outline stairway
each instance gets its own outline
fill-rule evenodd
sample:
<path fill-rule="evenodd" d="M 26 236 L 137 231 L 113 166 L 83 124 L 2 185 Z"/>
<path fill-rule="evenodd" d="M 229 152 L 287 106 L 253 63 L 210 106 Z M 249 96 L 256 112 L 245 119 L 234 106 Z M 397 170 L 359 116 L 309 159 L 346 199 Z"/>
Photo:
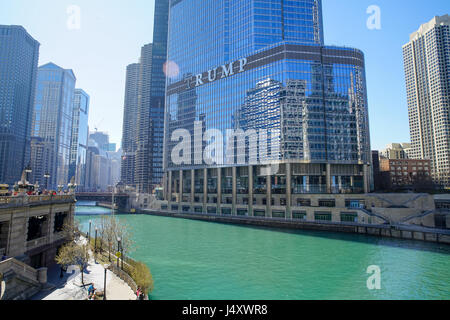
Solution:
<path fill-rule="evenodd" d="M 1 288 L 0 292 L 1 294 L 0 300 L 26 300 L 40 291 L 46 283 L 47 269 L 44 268 L 37 270 L 22 262 L 13 258 L 11 258 L 1 262 L 0 261 Z"/>

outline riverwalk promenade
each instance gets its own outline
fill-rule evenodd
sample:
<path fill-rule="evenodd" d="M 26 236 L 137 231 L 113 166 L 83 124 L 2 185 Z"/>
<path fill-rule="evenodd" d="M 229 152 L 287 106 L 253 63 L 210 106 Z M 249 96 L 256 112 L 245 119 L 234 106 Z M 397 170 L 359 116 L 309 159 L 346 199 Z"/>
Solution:
<path fill-rule="evenodd" d="M 85 286 L 82 285 L 81 276 L 81 272 L 77 266 L 68 267 L 68 270 L 73 270 L 72 274 L 65 273 L 63 278 L 60 278 L 60 267 L 56 265 L 48 269 L 48 284 L 46 288 L 31 298 L 34 300 L 86 300 L 88 297 L 88 287 L 92 282 L 98 293 L 104 291 L 104 283 L 105 269 L 103 265 L 95 262 L 92 250 L 89 250 L 90 259 L 89 264 L 84 273 L 84 282 Z M 129 286 L 112 272 L 107 269 L 106 300 L 136 300 L 136 296 Z M 82 241 L 85 243 L 86 239 L 82 237 Z"/>

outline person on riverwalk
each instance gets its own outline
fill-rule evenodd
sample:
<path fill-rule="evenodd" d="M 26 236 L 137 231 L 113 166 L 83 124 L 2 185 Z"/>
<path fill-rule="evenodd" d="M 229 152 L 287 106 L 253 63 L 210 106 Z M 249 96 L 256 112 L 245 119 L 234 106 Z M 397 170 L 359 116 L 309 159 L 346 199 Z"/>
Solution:
<path fill-rule="evenodd" d="M 141 291 L 140 287 L 138 287 L 136 293 L 137 300 L 139 300 L 140 295 Z"/>

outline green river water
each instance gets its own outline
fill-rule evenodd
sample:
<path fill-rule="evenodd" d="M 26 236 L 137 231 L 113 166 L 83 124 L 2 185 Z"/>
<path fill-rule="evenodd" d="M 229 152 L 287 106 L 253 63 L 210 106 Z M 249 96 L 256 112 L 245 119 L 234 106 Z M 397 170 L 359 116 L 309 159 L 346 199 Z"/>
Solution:
<path fill-rule="evenodd" d="M 134 259 L 142 261 L 150 267 L 155 283 L 155 288 L 150 299 L 159 300 L 187 299 L 225 300 L 306 299 L 319 300 L 340 299 L 450 299 L 450 246 L 405 240 L 386 239 L 357 235 L 321 232 L 275 230 L 145 215 L 117 215 L 130 226 L 137 248 L 131 255 Z M 89 219 L 94 225 L 102 214 L 108 214 L 110 210 L 84 204 L 78 206 L 76 211 L 83 230 L 87 232 Z M 371 290 L 367 289 L 367 279 L 372 275 L 366 273 L 368 267 L 373 265 L 379 266 L 381 270 L 381 290 Z"/>

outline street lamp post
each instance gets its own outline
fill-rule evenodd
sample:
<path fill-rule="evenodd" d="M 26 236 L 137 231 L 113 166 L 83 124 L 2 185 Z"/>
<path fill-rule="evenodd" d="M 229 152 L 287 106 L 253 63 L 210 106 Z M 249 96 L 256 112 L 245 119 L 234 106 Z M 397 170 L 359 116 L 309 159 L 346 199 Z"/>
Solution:
<path fill-rule="evenodd" d="M 48 172 L 44 174 L 44 178 L 46 179 L 46 189 L 48 192 L 48 181 L 50 177 L 50 175 Z"/>
<path fill-rule="evenodd" d="M 104 265 L 105 272 L 104 273 L 104 291 L 103 300 L 107 300 L 106 297 L 106 282 L 107 274 L 107 270 L 109 266 L 108 265 Z"/>
<path fill-rule="evenodd" d="M 97 235 L 98 229 L 99 228 L 95 227 L 95 246 L 94 251 L 96 254 L 97 250 Z"/>
<path fill-rule="evenodd" d="M 119 237 L 117 238 L 118 244 L 117 250 L 118 254 L 120 252 L 120 248 L 121 238 Z M 119 269 L 119 261 L 120 257 L 116 257 L 118 258 L 117 261 L 117 266 Z"/>
<path fill-rule="evenodd" d="M 29 174 L 32 173 L 32 169 L 30 164 L 27 164 L 29 165 L 25 168 L 26 176 L 26 180 L 29 181 Z"/>
<path fill-rule="evenodd" d="M 89 226 L 88 239 L 89 244 L 90 242 L 91 228 L 92 220 L 89 220 Z"/>

